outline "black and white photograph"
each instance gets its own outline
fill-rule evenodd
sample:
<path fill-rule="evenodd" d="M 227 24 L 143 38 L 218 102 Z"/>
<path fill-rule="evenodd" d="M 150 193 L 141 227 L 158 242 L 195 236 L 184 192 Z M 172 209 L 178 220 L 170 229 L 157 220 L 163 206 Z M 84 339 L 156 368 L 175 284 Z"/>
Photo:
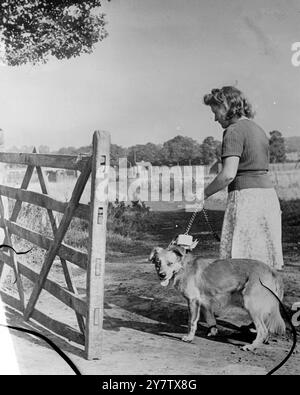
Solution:
<path fill-rule="evenodd" d="M 19 376 L 94 376 L 97 391 L 182 390 L 200 390 L 202 376 L 230 376 L 299 375 L 300 279 L 300 1 L 294 0 L 0 0 L 0 375 Z"/>

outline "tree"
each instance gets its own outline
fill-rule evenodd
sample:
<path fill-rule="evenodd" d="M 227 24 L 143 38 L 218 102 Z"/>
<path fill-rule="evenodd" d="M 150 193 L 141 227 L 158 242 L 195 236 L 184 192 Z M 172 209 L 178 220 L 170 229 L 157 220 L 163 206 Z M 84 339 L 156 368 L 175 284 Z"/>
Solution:
<path fill-rule="evenodd" d="M 105 16 L 99 9 L 103 0 L 13 0 L 1 0 L 0 27 L 0 35 L 2 43 L 5 52 L 3 62 L 11 66 L 16 66 L 28 63 L 46 63 L 51 55 L 59 59 L 67 59 L 78 56 L 83 53 L 92 53 L 94 44 L 102 40 L 107 36 Z"/>
<path fill-rule="evenodd" d="M 82 146 L 78 148 L 77 148 L 75 153 L 80 154 L 82 154 L 91 155 L 93 150 L 92 145 L 93 144 L 90 144 L 86 146 Z"/>
<path fill-rule="evenodd" d="M 50 153 L 50 149 L 49 146 L 45 145 L 40 145 L 38 148 L 38 152 L 42 154 L 48 154 Z"/>
<path fill-rule="evenodd" d="M 124 148 L 116 144 L 111 144 L 110 149 L 110 162 L 111 166 L 118 166 L 119 164 L 119 159 L 122 158 L 126 158 L 127 156 L 127 150 Z"/>
<path fill-rule="evenodd" d="M 65 155 L 75 155 L 77 153 L 77 149 L 74 147 L 72 146 L 68 146 L 70 147 L 63 147 L 59 149 L 56 153 L 58 154 Z"/>
<path fill-rule="evenodd" d="M 286 150 L 285 141 L 283 137 L 282 136 L 281 132 L 275 130 L 270 132 L 269 146 L 270 150 L 270 163 L 281 163 L 286 161 Z"/>
<path fill-rule="evenodd" d="M 160 152 L 162 147 L 153 143 L 149 143 L 142 145 L 138 145 L 132 146 L 128 148 L 128 159 L 131 163 L 135 164 L 137 162 L 144 161 L 149 162 L 153 164 L 159 164 L 160 162 Z"/>
<path fill-rule="evenodd" d="M 209 136 L 204 139 L 201 145 L 201 163 L 205 165 L 208 165 L 212 163 L 217 159 L 220 159 L 221 155 L 221 142 L 217 140 L 216 140 L 211 136 Z"/>
<path fill-rule="evenodd" d="M 32 146 L 22 145 L 20 149 L 20 152 L 28 153 L 32 153 L 34 148 L 34 146 L 30 145 Z"/>
<path fill-rule="evenodd" d="M 199 158 L 201 151 L 201 147 L 199 143 L 191 138 L 178 135 L 172 139 L 167 141 L 163 144 L 164 160 L 170 162 L 167 164 L 174 165 L 178 165 L 176 164 L 185 165 L 194 164 L 199 163 Z"/>

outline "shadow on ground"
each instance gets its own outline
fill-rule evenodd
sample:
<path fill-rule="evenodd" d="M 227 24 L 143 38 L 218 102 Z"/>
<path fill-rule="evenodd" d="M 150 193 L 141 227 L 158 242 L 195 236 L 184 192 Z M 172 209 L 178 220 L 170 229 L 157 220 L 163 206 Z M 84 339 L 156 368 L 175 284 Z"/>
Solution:
<path fill-rule="evenodd" d="M 24 321 L 22 314 L 10 307 L 6 306 L 6 315 L 7 325 L 13 326 L 26 329 L 31 331 L 35 331 L 45 336 L 63 351 L 73 354 L 79 357 L 84 357 L 84 352 L 79 345 L 73 345 L 68 341 L 48 330 L 34 321 L 30 320 L 29 322 Z M 29 342 L 46 348 L 51 349 L 55 352 L 51 346 L 45 341 L 33 335 L 13 329 L 10 329 L 14 336 L 19 338 L 24 339 Z"/>
<path fill-rule="evenodd" d="M 134 295 L 119 294 L 106 295 L 106 307 L 104 319 L 104 329 L 118 331 L 123 327 L 162 336 L 170 337 L 181 340 L 183 334 L 186 334 L 187 330 L 188 314 L 187 307 L 181 304 L 166 302 L 160 299 L 147 299 Z M 249 322 L 246 314 L 239 310 L 235 309 L 234 312 L 237 324 L 220 319 L 217 319 L 219 334 L 215 337 L 207 337 L 208 329 L 207 324 L 199 321 L 196 336 L 217 342 L 228 343 L 240 345 L 253 341 L 254 337 L 252 334 L 245 334 L 240 331 L 240 324 L 244 324 Z"/>

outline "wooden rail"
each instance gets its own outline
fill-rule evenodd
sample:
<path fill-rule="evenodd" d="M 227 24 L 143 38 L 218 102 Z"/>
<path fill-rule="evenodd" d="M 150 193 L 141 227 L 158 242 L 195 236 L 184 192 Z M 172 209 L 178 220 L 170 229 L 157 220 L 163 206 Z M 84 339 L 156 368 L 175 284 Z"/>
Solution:
<path fill-rule="evenodd" d="M 44 194 L 24 189 L 1 185 L 0 186 L 0 194 L 9 198 L 17 200 L 31 204 L 48 209 L 58 212 L 63 213 L 65 212 L 68 203 L 59 201 L 56 199 Z M 74 217 L 77 217 L 88 221 L 90 216 L 90 209 L 88 205 L 80 203 L 79 202 L 74 213 Z"/>
<path fill-rule="evenodd" d="M 16 164 L 20 165 L 45 167 L 66 169 L 69 170 L 77 170 L 81 171 L 85 168 L 87 163 L 89 160 L 89 156 L 85 155 L 76 156 L 64 155 L 43 154 L 31 153 L 10 153 L 0 152 L 0 161 L 9 164 Z"/>

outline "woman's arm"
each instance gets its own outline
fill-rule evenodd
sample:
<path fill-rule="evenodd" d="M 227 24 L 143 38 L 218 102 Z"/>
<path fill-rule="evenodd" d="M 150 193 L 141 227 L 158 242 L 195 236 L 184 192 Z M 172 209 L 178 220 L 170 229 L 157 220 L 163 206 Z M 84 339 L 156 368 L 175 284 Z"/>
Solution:
<path fill-rule="evenodd" d="M 205 188 L 204 193 L 204 199 L 205 199 L 219 191 L 225 188 L 233 181 L 236 176 L 239 162 L 240 158 L 237 156 L 229 156 L 224 159 L 223 167 L 222 170 L 210 184 Z"/>

